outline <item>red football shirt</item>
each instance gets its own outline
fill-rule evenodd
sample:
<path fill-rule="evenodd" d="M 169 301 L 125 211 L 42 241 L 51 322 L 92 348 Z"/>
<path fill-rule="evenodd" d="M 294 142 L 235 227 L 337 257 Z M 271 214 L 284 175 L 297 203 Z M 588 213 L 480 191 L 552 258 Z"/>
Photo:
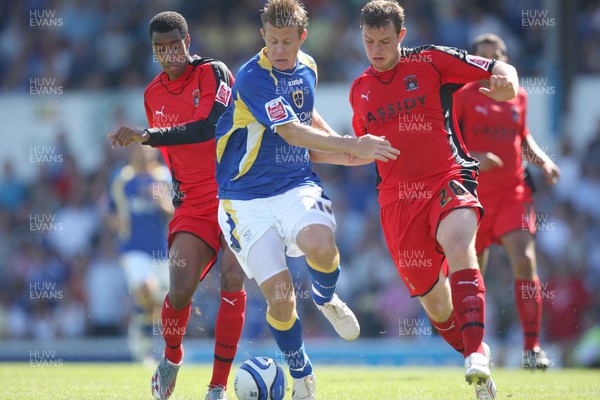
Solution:
<path fill-rule="evenodd" d="M 520 88 L 518 94 L 514 99 L 504 102 L 497 102 L 482 94 L 478 90 L 482 85 L 478 82 L 472 82 L 455 94 L 455 114 L 466 145 L 471 152 L 492 152 L 502 159 L 504 166 L 480 172 L 478 191 L 482 197 L 499 192 L 516 191 L 524 191 L 520 188 L 524 183 L 524 168 L 522 162 L 522 141 L 529 133 L 526 124 L 527 93 L 524 89 Z"/>
<path fill-rule="evenodd" d="M 217 121 L 231 100 L 231 88 L 234 80 L 232 74 L 223 63 L 211 59 L 194 56 L 184 73 L 177 79 L 170 81 L 164 70 L 147 87 L 144 94 L 145 106 L 148 122 L 152 128 L 147 130 L 150 134 L 150 139 L 146 144 L 159 148 L 171 172 L 174 192 L 173 204 L 178 207 L 185 203 L 187 206 L 200 204 L 217 197 L 217 184 L 215 179 L 216 159 L 215 129 Z"/>
<path fill-rule="evenodd" d="M 453 93 L 468 82 L 489 78 L 495 61 L 469 55 L 465 50 L 430 45 L 414 48 L 401 48 L 400 62 L 391 70 L 380 72 L 371 67 L 364 71 L 353 83 L 350 94 L 350 100 L 353 110 L 353 129 L 357 136 L 368 134 L 385 137 L 401 152 L 397 159 L 386 163 L 377 161 L 379 200 L 382 207 L 398 199 L 399 185 L 427 183 L 453 171 L 461 171 L 466 180 L 475 180 L 479 163 L 470 156 L 464 146 L 452 112 Z"/>

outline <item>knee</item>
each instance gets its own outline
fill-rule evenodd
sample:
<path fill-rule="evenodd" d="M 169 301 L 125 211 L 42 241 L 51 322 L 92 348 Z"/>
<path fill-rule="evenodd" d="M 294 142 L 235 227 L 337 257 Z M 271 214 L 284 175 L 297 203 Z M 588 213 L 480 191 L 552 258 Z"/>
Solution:
<path fill-rule="evenodd" d="M 192 284 L 186 282 L 186 283 L 171 285 L 169 293 L 169 300 L 172 306 L 177 310 L 181 309 L 188 305 L 191 300 L 196 288 L 196 284 Z"/>
<path fill-rule="evenodd" d="M 458 262 L 462 264 L 465 268 L 470 260 L 476 261 L 476 254 L 475 250 L 474 241 L 470 238 L 460 235 L 449 241 L 449 242 L 442 246 L 445 254 L 449 261 L 450 262 Z"/>
<path fill-rule="evenodd" d="M 447 321 L 450 316 L 451 316 L 452 312 L 451 300 L 449 298 L 447 301 L 423 302 L 422 303 L 424 307 L 429 318 L 435 322 L 441 323 Z"/>
<path fill-rule="evenodd" d="M 520 254 L 514 258 L 514 263 L 515 277 L 519 279 L 533 279 L 535 274 L 535 255 L 527 251 Z"/>
<path fill-rule="evenodd" d="M 295 296 L 292 283 L 289 288 L 282 287 L 277 289 L 271 294 L 267 300 L 269 309 L 268 313 L 276 320 L 284 322 L 289 320 L 292 316 L 296 307 Z"/>
<path fill-rule="evenodd" d="M 301 247 L 309 260 L 321 268 L 327 269 L 335 267 L 338 261 L 338 253 L 333 234 L 328 228 L 327 231 L 315 232 L 315 235 L 306 235 L 303 245 L 304 248 Z"/>
<path fill-rule="evenodd" d="M 244 280 L 244 276 L 243 272 L 240 273 L 231 271 L 227 271 L 223 270 L 221 276 L 221 290 L 227 292 L 237 292 L 243 290 Z"/>

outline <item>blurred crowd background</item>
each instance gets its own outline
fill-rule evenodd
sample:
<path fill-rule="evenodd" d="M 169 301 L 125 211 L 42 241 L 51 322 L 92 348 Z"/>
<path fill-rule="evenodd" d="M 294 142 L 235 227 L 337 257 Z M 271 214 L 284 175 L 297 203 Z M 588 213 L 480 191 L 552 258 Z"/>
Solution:
<path fill-rule="evenodd" d="M 67 338 L 100 335 L 125 335 L 132 307 L 120 267 L 115 238 L 106 225 L 108 177 L 127 162 L 127 151 L 98 148 L 104 155 L 99 167 L 90 172 L 81 170 L 79 157 L 70 149 L 69 132 L 56 131 L 54 141 L 61 162 L 37 165 L 34 180 L 19 179 L 9 159 L 1 160 L 0 193 L 0 338 Z M 205 0 L 133 1 L 100 0 L 10 1 L 0 3 L 0 88 L 4 91 L 29 92 L 31 76 L 53 76 L 66 91 L 134 88 L 141 89 L 160 71 L 153 61 L 147 26 L 153 14 L 169 9 L 177 10 L 187 18 L 192 38 L 191 52 L 223 60 L 234 72 L 263 45 L 258 34 L 260 1 Z M 559 344 L 566 353 L 590 329 L 599 325 L 600 299 L 593 295 L 600 291 L 600 157 L 600 122 L 591 142 L 581 150 L 575 150 L 567 134 L 558 132 L 552 157 L 562 170 L 562 178 L 556 187 L 548 187 L 537 170 L 532 172 L 538 189 L 535 194 L 538 217 L 537 254 L 544 298 L 543 341 Z M 345 168 L 318 166 L 326 192 L 333 200 L 338 224 L 337 237 L 344 267 L 338 291 L 358 315 L 364 337 L 398 337 L 399 318 L 425 318 L 417 299 L 410 299 L 390 259 L 380 229 L 373 167 Z M 521 8 L 543 8 L 542 1 L 473 1 L 409 0 L 400 2 L 406 8 L 407 46 L 432 43 L 468 48 L 475 35 L 493 31 L 506 39 L 511 60 L 522 75 L 542 75 L 548 52 L 543 29 L 522 29 Z M 306 0 L 310 18 L 309 34 L 304 49 L 318 61 L 320 81 L 348 83 L 366 67 L 357 19 L 363 0 L 336 1 Z M 521 334 L 512 292 L 512 274 L 503 249 L 494 248 L 486 277 L 489 296 L 487 335 L 514 345 L 520 352 Z M 600 1 L 580 1 L 577 8 L 576 33 L 578 41 L 577 74 L 600 74 Z M 198 288 L 189 337 L 212 337 L 218 298 L 218 268 Z M 265 336 L 264 303 L 253 282 L 248 283 L 249 300 L 244 338 L 248 340 Z M 31 30 L 27 22 L 31 8 L 53 10 L 64 20 L 60 29 Z M 297 301 L 308 336 L 329 336 L 309 298 Z M 30 231 L 31 214 L 54 215 L 62 230 Z M 310 288 L 297 261 L 290 261 L 301 289 Z M 60 293 L 60 299 L 31 299 L 32 290 Z M 140 124 L 115 113 L 113 126 Z"/>

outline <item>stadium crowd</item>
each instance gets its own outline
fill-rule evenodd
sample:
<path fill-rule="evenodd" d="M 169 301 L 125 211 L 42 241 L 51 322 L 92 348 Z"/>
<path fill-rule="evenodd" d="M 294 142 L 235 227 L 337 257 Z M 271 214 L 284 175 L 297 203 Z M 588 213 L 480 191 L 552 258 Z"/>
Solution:
<path fill-rule="evenodd" d="M 55 144 L 60 159 L 31 164 L 37 171 L 34 181 L 23 181 L 16 176 L 10 160 L 3 160 L 0 182 L 0 338 L 66 338 L 93 335 L 124 335 L 130 313 L 129 300 L 114 241 L 105 224 L 107 181 L 115 169 L 126 163 L 126 151 L 112 151 L 107 141 L 102 162 L 92 173 L 84 173 L 69 146 L 68 133 L 56 132 Z M 254 19 L 262 1 L 206 0 L 201 7 L 182 0 L 152 2 L 128 1 L 42 0 L 30 2 L 7 1 L 0 4 L 0 89 L 5 90 L 28 90 L 30 76 L 54 76 L 66 90 L 143 88 L 160 70 L 153 60 L 146 25 L 151 16 L 165 9 L 177 9 L 189 19 L 193 52 L 223 60 L 234 71 L 261 44 Z M 592 294 L 600 291 L 600 246 L 600 209 L 595 205 L 600 195 L 600 120 L 593 140 L 580 155 L 571 146 L 566 132 L 559 152 L 549 152 L 563 172 L 559 185 L 549 189 L 535 169 L 538 257 L 543 293 L 544 315 L 543 340 L 570 347 L 587 330 L 599 324 L 600 299 Z M 338 223 L 337 236 L 343 268 L 338 290 L 362 323 L 362 337 L 397 337 L 400 318 L 426 318 L 417 300 L 406 301 L 407 293 L 386 250 L 378 221 L 374 167 L 347 168 L 319 165 L 319 171 L 327 194 L 333 200 Z M 538 1 L 469 1 L 405 0 L 409 34 L 406 45 L 437 43 L 466 48 L 474 37 L 483 32 L 497 32 L 506 39 L 513 60 L 522 75 L 540 74 L 543 49 L 543 30 L 522 30 L 520 15 L 511 10 L 537 6 Z M 306 0 L 310 16 L 310 32 L 304 49 L 318 61 L 321 82 L 348 82 L 365 68 L 356 17 L 363 0 L 339 1 Z M 494 249 L 487 272 L 488 302 L 488 334 L 519 347 L 520 331 L 512 294 L 512 275 L 504 251 Z M 197 292 L 188 336 L 211 337 L 218 304 L 219 276 L 213 270 Z M 581 61 L 581 72 L 600 72 L 597 44 L 600 33 L 600 2 L 588 2 L 577 21 L 583 48 L 593 49 Z M 264 302 L 253 283 L 248 285 L 248 304 L 244 340 L 265 336 Z M 309 295 L 310 284 L 301 280 L 297 283 L 299 308 L 308 336 L 326 335 Z M 34 30 L 27 24 L 31 8 L 53 10 L 62 21 L 61 29 Z"/>

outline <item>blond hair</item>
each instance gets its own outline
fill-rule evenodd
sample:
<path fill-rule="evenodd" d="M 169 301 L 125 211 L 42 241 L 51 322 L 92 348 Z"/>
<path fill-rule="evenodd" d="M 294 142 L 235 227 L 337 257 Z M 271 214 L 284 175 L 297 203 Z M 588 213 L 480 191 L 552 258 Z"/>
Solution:
<path fill-rule="evenodd" d="M 302 3 L 296 0 L 269 0 L 262 10 L 261 17 L 263 26 L 263 30 L 268 23 L 275 27 L 297 27 L 300 35 L 303 33 L 308 25 L 308 15 Z"/>

